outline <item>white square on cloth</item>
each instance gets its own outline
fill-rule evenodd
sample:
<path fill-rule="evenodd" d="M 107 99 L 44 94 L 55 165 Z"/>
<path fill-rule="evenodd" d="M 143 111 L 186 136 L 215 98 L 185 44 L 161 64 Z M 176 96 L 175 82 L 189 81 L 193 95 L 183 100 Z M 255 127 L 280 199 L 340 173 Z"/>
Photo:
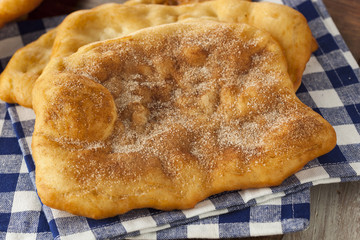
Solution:
<path fill-rule="evenodd" d="M 9 240 L 36 240 L 37 238 L 37 233 L 13 233 L 9 232 L 7 233 L 6 234 L 6 238 L 4 239 Z"/>
<path fill-rule="evenodd" d="M 19 36 L 15 37 L 7 38 L 6 39 L 0 40 L 0 58 L 4 58 L 12 56 L 14 54 L 15 50 L 20 48 L 23 47 L 23 43 L 21 37 Z"/>
<path fill-rule="evenodd" d="M 331 35 L 335 36 L 340 35 L 340 33 L 332 19 L 332 18 L 329 17 L 329 18 L 324 19 L 323 21 L 327 29 L 331 34 Z"/>
<path fill-rule="evenodd" d="M 150 216 L 146 217 L 138 218 L 131 220 L 122 222 L 123 227 L 125 228 L 127 232 L 131 232 L 136 231 L 139 229 L 143 229 L 156 227 L 157 225 L 154 219 Z"/>
<path fill-rule="evenodd" d="M 317 57 L 311 56 L 306 66 L 304 73 L 303 73 L 304 75 L 307 74 L 322 72 L 324 72 L 324 70 L 322 66 L 320 64 L 316 58 Z"/>
<path fill-rule="evenodd" d="M 350 51 L 345 52 L 343 53 L 345 58 L 349 64 L 353 69 L 355 69 L 359 67 L 354 57 Z"/>
<path fill-rule="evenodd" d="M 329 179 L 330 176 L 329 175 L 324 169 L 322 166 L 318 166 L 318 167 L 311 168 L 304 170 L 300 171 L 295 174 L 298 179 L 299 179 L 300 183 L 312 182 L 315 181 L 323 179 Z"/>
<path fill-rule="evenodd" d="M 282 227 L 281 222 L 266 222 L 262 223 L 256 222 L 251 222 L 251 220 L 249 224 L 250 230 L 250 236 L 254 236 L 267 235 L 277 234 L 282 231 Z"/>
<path fill-rule="evenodd" d="M 60 210 L 56 209 L 51 209 L 54 219 L 67 218 L 75 217 L 76 216 L 72 214 L 65 211 Z"/>
<path fill-rule="evenodd" d="M 350 165 L 359 176 L 360 174 L 360 162 L 355 162 L 357 163 L 350 163 Z"/>
<path fill-rule="evenodd" d="M 204 237 L 204 233 L 206 233 L 207 236 L 213 236 L 213 238 L 219 238 L 219 228 L 217 224 L 208 224 L 204 225 L 200 224 L 201 225 L 189 225 L 187 228 L 187 237 L 190 238 L 200 238 Z"/>
<path fill-rule="evenodd" d="M 257 198 L 268 195 L 272 194 L 272 190 L 269 188 L 260 188 L 258 189 L 248 189 L 240 191 L 240 194 L 245 203 L 246 203 L 251 200 L 255 198 Z"/>
<path fill-rule="evenodd" d="M 87 231 L 85 232 L 81 232 L 74 234 L 66 236 L 62 236 L 61 239 L 62 240 L 76 240 L 74 239 L 79 240 L 94 240 L 96 239 L 94 235 L 91 231 Z"/>
<path fill-rule="evenodd" d="M 5 121 L 4 119 L 0 119 L 0 133 L 2 133 L 2 129 Z"/>
<path fill-rule="evenodd" d="M 309 93 L 312 98 L 317 106 L 317 107 L 322 108 L 330 108 L 343 106 L 343 104 L 337 93 L 334 89 L 326 89 L 328 90 L 310 91 Z"/>
<path fill-rule="evenodd" d="M 194 217 L 204 213 L 213 211 L 216 209 L 215 207 L 210 200 L 206 199 L 198 203 L 195 208 L 183 210 L 183 214 L 188 218 Z"/>
<path fill-rule="evenodd" d="M 340 145 L 356 144 L 360 143 L 360 136 L 357 130 L 354 125 L 350 124 L 352 125 L 343 125 L 333 126 L 336 132 L 337 138 L 337 144 Z"/>
<path fill-rule="evenodd" d="M 23 121 L 34 120 L 35 118 L 35 114 L 33 110 L 32 109 L 20 106 L 16 106 L 17 113 L 19 118 L 19 121 Z"/>
<path fill-rule="evenodd" d="M 35 191 L 16 191 L 14 195 L 13 204 L 11 212 L 15 212 L 32 211 L 41 211 L 41 205 L 38 197 Z"/>
<path fill-rule="evenodd" d="M 20 173 L 28 173 L 29 171 L 26 164 L 24 157 L 23 158 L 19 172 Z"/>

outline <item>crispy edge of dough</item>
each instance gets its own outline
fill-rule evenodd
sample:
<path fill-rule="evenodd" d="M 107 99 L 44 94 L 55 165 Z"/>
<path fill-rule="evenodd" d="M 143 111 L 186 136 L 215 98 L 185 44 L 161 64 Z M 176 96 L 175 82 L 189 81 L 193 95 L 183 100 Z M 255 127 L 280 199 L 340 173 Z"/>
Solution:
<path fill-rule="evenodd" d="M 38 5 L 39 6 L 42 1 L 43 0 L 4 0 L 0 1 L 0 27 L 9 22 L 15 20 L 15 19 L 28 13 L 35 9 Z"/>
<path fill-rule="evenodd" d="M 37 78 L 40 76 L 50 59 L 53 44 L 56 34 L 56 28 L 42 35 L 39 39 L 17 50 L 0 76 L 0 99 L 9 103 L 17 103 L 25 107 L 32 108 L 32 96 L 31 92 Z"/>

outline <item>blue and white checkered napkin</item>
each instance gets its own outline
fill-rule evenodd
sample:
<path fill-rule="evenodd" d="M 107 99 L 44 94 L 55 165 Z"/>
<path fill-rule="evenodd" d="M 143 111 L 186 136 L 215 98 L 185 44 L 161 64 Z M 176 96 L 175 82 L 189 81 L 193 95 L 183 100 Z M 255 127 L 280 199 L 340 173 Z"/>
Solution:
<path fill-rule="evenodd" d="M 314 35 L 318 42 L 319 48 L 310 59 L 303 77 L 303 82 L 297 94 L 303 102 L 318 112 L 334 126 L 338 138 L 336 148 L 331 152 L 308 163 L 303 170 L 288 178 L 278 187 L 229 192 L 210 197 L 197 205 L 194 209 L 166 212 L 149 209 L 134 210 L 126 214 L 102 220 L 94 220 L 76 216 L 42 205 L 36 194 L 34 166 L 30 148 L 35 116 L 32 110 L 17 105 L 0 103 L 0 239 L 24 238 L 29 239 L 47 239 L 52 236 L 58 239 L 88 239 L 118 237 L 152 239 L 209 238 L 222 238 L 278 234 L 305 229 L 309 222 L 309 186 L 335 182 L 360 180 L 360 82 L 360 70 L 327 12 L 321 0 L 282 0 L 288 5 L 302 12 L 307 19 Z M 39 37 L 42 33 L 58 24 L 62 18 L 53 18 L 10 24 L 0 30 L 0 57 L 1 67 L 4 68 L 15 50 Z M 281 0 L 272 0 L 273 3 Z"/>

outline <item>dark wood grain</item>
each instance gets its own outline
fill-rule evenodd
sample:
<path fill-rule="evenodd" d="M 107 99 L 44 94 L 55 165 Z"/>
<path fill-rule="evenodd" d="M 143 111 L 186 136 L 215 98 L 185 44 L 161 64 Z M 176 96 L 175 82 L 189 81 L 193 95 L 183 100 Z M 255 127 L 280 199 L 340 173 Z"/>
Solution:
<path fill-rule="evenodd" d="M 315 239 L 324 239 L 328 240 L 342 239 L 351 240 L 360 239 L 360 182 L 331 184 L 316 186 L 311 189 L 311 218 L 309 228 L 305 231 L 276 236 L 248 238 L 242 238 L 246 240 L 292 240 Z M 323 0 L 324 3 L 353 55 L 358 63 L 360 62 L 360 0 Z M 96 0 L 86 0 L 82 1 L 74 0 L 64 0 L 60 1 L 44 0 L 42 4 L 36 10 L 29 14 L 29 19 L 36 19 L 53 16 L 67 14 L 79 9 L 85 9 L 93 7 L 106 2 L 122 2 L 124 1 Z"/>
<path fill-rule="evenodd" d="M 327 8 L 329 13 L 334 21 L 339 30 L 341 34 L 358 63 L 360 62 L 360 0 L 323 0 L 323 1 Z"/>

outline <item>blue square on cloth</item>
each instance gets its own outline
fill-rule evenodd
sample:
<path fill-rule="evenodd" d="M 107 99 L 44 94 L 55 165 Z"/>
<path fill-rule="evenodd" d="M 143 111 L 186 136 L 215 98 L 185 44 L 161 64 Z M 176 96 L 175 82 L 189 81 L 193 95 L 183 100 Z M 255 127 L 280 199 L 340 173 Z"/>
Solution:
<path fill-rule="evenodd" d="M 13 173 L 9 174 L 0 174 L 0 180 L 1 178 L 0 184 L 0 188 L 2 192 L 10 192 L 15 191 L 17 180 L 18 182 L 18 178 L 19 174 L 17 173 Z"/>
<path fill-rule="evenodd" d="M 22 127 L 21 122 L 17 122 L 13 123 L 13 126 L 14 128 L 18 138 L 21 139 L 25 138 L 25 135 Z"/>
<path fill-rule="evenodd" d="M 335 89 L 338 88 L 356 83 L 357 81 L 356 77 L 353 72 L 349 73 L 346 72 L 347 67 L 344 68 L 346 69 L 341 68 L 334 70 L 326 71 L 327 76 L 332 80 L 332 84 Z"/>
<path fill-rule="evenodd" d="M 42 20 L 30 20 L 32 21 L 20 22 L 17 23 L 18 25 L 22 40 L 24 44 L 25 45 L 26 45 L 38 39 L 41 35 L 45 33 L 45 27 Z"/>
<path fill-rule="evenodd" d="M 341 80 L 344 85 L 344 86 L 351 85 L 359 82 L 358 81 L 358 80 L 354 73 L 354 72 L 350 66 L 343 66 L 345 67 L 340 67 L 335 70 L 337 74 Z"/>
<path fill-rule="evenodd" d="M 0 213 L 0 232 L 7 232 L 7 229 L 10 221 L 11 213 Z"/>
<path fill-rule="evenodd" d="M 49 221 L 48 220 L 49 227 L 51 231 L 54 238 L 58 237 L 59 236 L 59 232 L 55 221 L 54 219 Z"/>
<path fill-rule="evenodd" d="M 339 48 L 331 34 L 327 34 L 323 36 L 316 39 L 319 45 L 319 49 L 313 53 L 316 55 L 320 55 L 328 53 L 337 49 L 339 49 Z"/>
<path fill-rule="evenodd" d="M 346 109 L 350 117 L 355 124 L 356 124 L 360 123 L 360 104 L 355 104 L 353 105 L 349 105 L 345 106 Z"/>
<path fill-rule="evenodd" d="M 38 227 L 37 232 L 40 233 L 45 233 L 50 232 L 50 230 L 48 222 L 45 215 L 43 211 L 40 211 Z"/>
<path fill-rule="evenodd" d="M 327 154 L 319 157 L 318 158 L 319 163 L 323 165 L 330 164 L 338 163 L 342 162 L 346 162 L 346 159 L 340 149 L 339 146 L 335 146 L 335 148 Z"/>
<path fill-rule="evenodd" d="M 309 1 L 307 1 L 297 6 L 298 11 L 299 11 L 304 15 L 308 22 L 319 17 L 319 15 L 313 4 Z"/>
<path fill-rule="evenodd" d="M 0 155 L 5 155 L 18 154 L 22 154 L 21 150 L 19 146 L 17 138 L 15 137 L 10 138 L 6 137 L 0 137 Z"/>
<path fill-rule="evenodd" d="M 309 211 L 310 205 L 309 203 L 297 203 L 299 204 L 294 204 L 282 205 L 281 210 L 281 219 L 300 218 L 310 219 L 310 213 Z"/>
<path fill-rule="evenodd" d="M 24 158 L 28 169 L 30 173 L 34 171 L 35 171 L 35 165 L 31 155 L 25 155 Z"/>
<path fill-rule="evenodd" d="M 17 24 L 21 35 L 25 35 L 26 34 L 35 32 L 40 31 L 44 31 L 45 27 L 42 20 L 38 19 L 40 20 L 34 20 L 19 22 Z"/>
<path fill-rule="evenodd" d="M 241 211 L 241 214 L 238 214 L 238 211 L 236 211 L 225 214 L 219 215 L 219 223 L 230 223 L 245 222 L 249 222 L 250 220 L 250 208 L 245 208 L 241 210 L 238 210 Z"/>

